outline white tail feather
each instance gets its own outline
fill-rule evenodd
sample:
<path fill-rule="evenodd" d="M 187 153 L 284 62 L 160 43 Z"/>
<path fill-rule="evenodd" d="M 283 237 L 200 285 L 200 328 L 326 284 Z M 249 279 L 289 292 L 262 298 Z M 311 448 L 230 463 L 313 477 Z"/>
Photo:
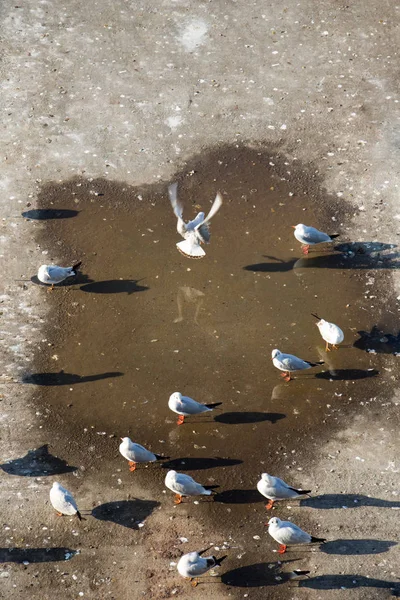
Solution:
<path fill-rule="evenodd" d="M 176 244 L 179 251 L 186 256 L 190 258 L 198 259 L 204 257 L 206 253 L 204 251 L 198 243 L 193 243 L 192 239 L 187 239 L 183 241 Z"/>

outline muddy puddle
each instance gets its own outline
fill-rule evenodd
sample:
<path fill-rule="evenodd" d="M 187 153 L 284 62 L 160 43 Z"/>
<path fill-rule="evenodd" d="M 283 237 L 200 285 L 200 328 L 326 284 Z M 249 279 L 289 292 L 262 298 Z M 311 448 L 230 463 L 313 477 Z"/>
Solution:
<path fill-rule="evenodd" d="M 267 150 L 224 148 L 189 161 L 173 180 L 178 180 L 185 218 L 193 218 L 199 210 L 207 211 L 219 189 L 225 202 L 212 224 L 212 237 L 203 260 L 191 261 L 181 255 L 174 245 L 180 240 L 167 194 L 168 182 L 139 188 L 104 180 L 72 179 L 44 187 L 38 208 L 69 216 L 41 221 L 37 228 L 46 263 L 62 257 L 65 264 L 82 259 L 82 274 L 70 284 L 42 297 L 52 305 L 47 337 L 38 350 L 35 371 L 23 377 L 48 415 L 48 426 L 56 432 L 58 454 L 68 461 L 68 450 L 102 479 L 126 465 L 118 453 L 119 436 L 127 436 L 171 458 L 166 465 L 185 471 L 202 482 L 220 485 L 215 501 L 172 508 L 172 497 L 162 494 L 166 468 L 139 469 L 132 477 L 152 501 L 167 503 L 169 512 L 179 510 L 195 516 L 208 540 L 232 546 L 223 581 L 213 592 L 230 590 L 232 597 L 242 597 L 246 577 L 229 571 L 248 565 L 276 561 L 275 544 L 265 533 L 266 510 L 255 488 L 261 472 L 267 471 L 306 488 L 312 464 L 325 443 L 361 406 L 372 415 L 380 410 L 380 398 L 391 395 L 392 375 L 381 361 L 398 349 L 393 342 L 393 308 L 390 297 L 390 270 L 397 267 L 386 246 L 346 237 L 354 210 L 323 192 L 316 172 Z M 167 405 L 169 395 L 177 390 L 202 402 L 223 402 L 211 416 L 190 419 L 180 428 Z M 325 365 L 298 375 L 291 383 L 284 383 L 269 358 L 274 347 L 312 361 L 325 360 Z M 334 246 L 314 249 L 304 258 L 291 226 L 301 222 L 343 234 Z M 339 351 L 326 354 L 312 312 L 341 325 L 346 338 Z M 249 581 L 253 598 L 285 596 L 285 586 L 276 585 L 272 568 L 270 581 Z M 197 547 L 193 538 L 181 551 Z M 287 517 L 283 504 L 274 514 Z"/>

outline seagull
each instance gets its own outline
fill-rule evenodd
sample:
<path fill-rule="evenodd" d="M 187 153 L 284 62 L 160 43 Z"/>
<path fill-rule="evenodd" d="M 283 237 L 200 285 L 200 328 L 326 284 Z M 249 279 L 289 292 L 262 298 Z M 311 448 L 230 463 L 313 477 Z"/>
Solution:
<path fill-rule="evenodd" d="M 212 495 L 212 488 L 217 486 L 203 486 L 195 481 L 193 478 L 186 474 L 178 473 L 171 469 L 167 474 L 165 480 L 165 486 L 176 494 L 175 500 L 175 504 L 181 504 L 183 495 L 184 496 Z"/>
<path fill-rule="evenodd" d="M 52 487 L 50 490 L 50 501 L 52 505 L 57 512 L 57 516 L 69 515 L 67 516 L 77 515 L 78 519 L 83 520 L 77 506 L 76 502 L 70 492 L 62 486 L 58 482 L 54 482 Z"/>
<path fill-rule="evenodd" d="M 317 314 L 311 313 L 319 322 L 315 324 L 318 326 L 321 336 L 326 343 L 326 352 L 330 351 L 329 344 L 331 344 L 333 349 L 338 349 L 337 344 L 340 344 L 344 339 L 344 333 L 336 324 L 326 321 L 318 316 Z"/>
<path fill-rule="evenodd" d="M 155 454 L 148 450 L 144 447 L 137 443 L 132 442 L 132 440 L 128 437 L 123 437 L 125 438 L 120 438 L 122 441 L 119 447 L 119 450 L 122 456 L 128 460 L 129 468 L 131 472 L 135 471 L 137 463 L 142 463 L 155 462 L 158 460 L 166 459 L 168 457 Z"/>
<path fill-rule="evenodd" d="M 48 291 L 52 291 L 54 289 L 54 285 L 58 284 L 70 277 L 76 275 L 75 269 L 76 271 L 82 263 L 82 260 L 69 267 L 61 267 L 54 265 L 42 265 L 39 267 L 37 276 L 40 282 L 46 284 L 51 285 Z"/>
<path fill-rule="evenodd" d="M 276 517 L 272 517 L 268 523 L 268 533 L 281 545 L 277 553 L 282 554 L 286 552 L 287 546 L 292 545 L 316 543 L 322 543 L 326 541 L 326 539 L 312 536 L 290 521 L 282 521 Z"/>
<path fill-rule="evenodd" d="M 267 510 L 271 509 L 276 501 L 287 499 L 309 494 L 312 490 L 301 490 L 291 487 L 281 479 L 270 475 L 266 473 L 262 473 L 261 478 L 257 484 L 257 488 L 260 493 L 269 500 L 268 504 L 266 506 Z"/>
<path fill-rule="evenodd" d="M 295 238 L 303 244 L 302 251 L 306 256 L 309 251 L 310 246 L 322 243 L 327 243 L 331 242 L 341 234 L 333 234 L 329 235 L 313 227 L 302 224 L 295 225 L 297 226 L 292 226 L 294 230 L 294 234 Z"/>
<path fill-rule="evenodd" d="M 201 404 L 189 397 L 183 396 L 178 392 L 174 392 L 170 397 L 168 403 L 170 410 L 180 415 L 177 422 L 178 426 L 184 424 L 184 417 L 195 415 L 210 411 L 223 403 L 221 402 L 205 404 Z"/>
<path fill-rule="evenodd" d="M 285 381 L 290 381 L 291 378 L 290 373 L 295 371 L 308 369 L 315 366 L 319 365 L 324 364 L 324 361 L 313 362 L 305 361 L 293 355 L 289 354 L 285 354 L 281 352 L 277 349 L 272 350 L 272 359 L 274 366 L 284 372 L 280 375 L 284 377 Z"/>
<path fill-rule="evenodd" d="M 214 556 L 204 557 L 200 556 L 211 548 L 207 548 L 207 549 L 197 552 L 196 551 L 188 553 L 182 556 L 178 562 L 177 569 L 181 576 L 190 580 L 193 586 L 196 586 L 198 583 L 195 578 L 199 577 L 207 572 L 212 568 L 220 566 L 223 561 L 227 556 L 226 555 L 218 559 Z"/>
<path fill-rule="evenodd" d="M 178 184 L 175 182 L 169 186 L 168 191 L 170 200 L 174 213 L 177 218 L 177 231 L 185 240 L 176 244 L 179 251 L 188 258 L 199 259 L 205 256 L 205 252 L 200 245 L 202 243 L 209 243 L 210 239 L 210 233 L 208 223 L 211 219 L 218 211 L 222 204 L 222 197 L 219 191 L 209 212 L 206 218 L 204 212 L 199 212 L 197 216 L 192 220 L 185 223 L 183 219 L 183 209 L 178 200 L 177 193 Z"/>

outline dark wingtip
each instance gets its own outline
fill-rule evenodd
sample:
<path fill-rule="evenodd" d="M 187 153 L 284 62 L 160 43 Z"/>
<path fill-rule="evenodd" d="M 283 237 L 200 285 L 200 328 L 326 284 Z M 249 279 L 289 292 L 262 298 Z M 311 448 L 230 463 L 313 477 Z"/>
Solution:
<path fill-rule="evenodd" d="M 82 517 L 79 511 L 77 511 L 76 514 L 79 520 L 82 521 Z"/>
<path fill-rule="evenodd" d="M 320 318 L 316 313 L 312 313 L 310 314 L 318 320 L 321 320 L 321 316 Z"/>
<path fill-rule="evenodd" d="M 170 459 L 170 457 L 168 456 L 161 455 L 157 454 L 154 454 L 157 460 Z"/>
<path fill-rule="evenodd" d="M 210 403 L 205 405 L 206 407 L 211 409 L 214 408 L 218 407 L 218 406 L 222 405 L 222 402 L 218 402 L 214 403 Z"/>
<path fill-rule="evenodd" d="M 327 541 L 325 538 L 320 538 L 312 536 L 311 538 L 311 542 L 316 543 L 323 543 Z"/>
<path fill-rule="evenodd" d="M 74 269 L 72 270 L 76 270 L 81 266 L 82 262 L 83 261 L 79 261 L 75 263 L 72 268 Z"/>
<path fill-rule="evenodd" d="M 226 559 L 228 555 L 225 555 L 218 559 L 214 556 L 213 557 L 215 562 L 215 566 L 220 566 L 222 562 Z"/>

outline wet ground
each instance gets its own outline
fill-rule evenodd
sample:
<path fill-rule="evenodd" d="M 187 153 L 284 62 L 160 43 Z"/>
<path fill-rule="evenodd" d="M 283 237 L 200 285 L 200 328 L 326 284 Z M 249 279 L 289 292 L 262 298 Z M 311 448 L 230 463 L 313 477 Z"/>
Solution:
<path fill-rule="evenodd" d="M 180 240 L 167 195 L 168 182 L 136 189 L 121 182 L 77 178 L 48 185 L 42 189 L 39 208 L 47 212 L 24 216 L 40 220 L 37 230 L 46 263 L 84 261 L 78 278 L 42 297 L 52 305 L 48 333 L 37 352 L 35 368 L 21 379 L 33 388 L 45 425 L 52 453 L 80 470 L 62 476 L 62 483 L 90 503 L 96 523 L 87 515 L 86 536 L 79 536 L 80 560 L 87 553 L 93 555 L 92 569 L 107 546 L 120 557 L 130 544 L 139 553 L 157 554 L 158 564 L 137 577 L 138 592 L 155 597 L 187 596 L 184 583 L 169 566 L 183 552 L 200 548 L 210 541 L 230 557 L 224 563 L 222 582 L 198 587 L 199 596 L 225 594 L 241 598 L 249 585 L 252 598 L 286 597 L 288 578 L 280 580 L 275 543 L 266 532 L 264 502 L 255 487 L 261 472 L 268 471 L 302 488 L 310 487 L 313 464 L 329 440 L 365 402 L 372 420 L 380 409 L 379 395 L 390 397 L 393 381 L 382 360 L 397 351 L 390 286 L 390 270 L 398 266 L 387 245 L 347 239 L 346 232 L 352 217 L 352 208 L 324 194 L 314 169 L 285 159 L 277 150 L 226 148 L 193 159 L 176 176 L 187 219 L 209 209 L 218 189 L 225 202 L 212 223 L 212 236 L 204 260 L 192 261 L 182 256 L 174 245 Z M 215 500 L 173 507 L 172 494 L 162 492 L 167 466 L 188 473 L 203 483 L 220 485 Z M 118 452 L 119 436 L 125 436 L 171 458 L 160 467 L 140 468 L 132 475 Z M 210 416 L 188 419 L 181 428 L 167 406 L 169 395 L 177 390 L 202 402 L 223 402 Z M 325 360 L 325 365 L 300 374 L 290 383 L 284 383 L 269 358 L 274 347 L 312 361 Z M 341 235 L 336 244 L 313 249 L 305 258 L 290 226 L 302 222 Z M 310 515 L 318 508 L 334 508 L 340 499 L 303 500 L 301 510 L 280 503 L 273 515 L 293 518 L 301 527 L 315 526 Z M 338 352 L 326 353 L 311 312 L 340 325 L 346 338 Z M 343 544 L 321 529 L 310 533 L 332 539 L 321 551 L 329 554 L 364 553 L 362 546 L 343 550 Z M 107 583 L 109 597 L 120 598 L 118 583 L 130 570 L 126 561 Z M 293 568 L 307 568 L 307 553 L 290 550 Z M 104 498 L 90 494 L 90 480 L 102 481 Z M 324 481 L 312 493 L 324 496 Z M 63 545 L 75 548 L 71 537 Z M 351 538 L 351 532 L 343 532 L 344 541 Z"/>

